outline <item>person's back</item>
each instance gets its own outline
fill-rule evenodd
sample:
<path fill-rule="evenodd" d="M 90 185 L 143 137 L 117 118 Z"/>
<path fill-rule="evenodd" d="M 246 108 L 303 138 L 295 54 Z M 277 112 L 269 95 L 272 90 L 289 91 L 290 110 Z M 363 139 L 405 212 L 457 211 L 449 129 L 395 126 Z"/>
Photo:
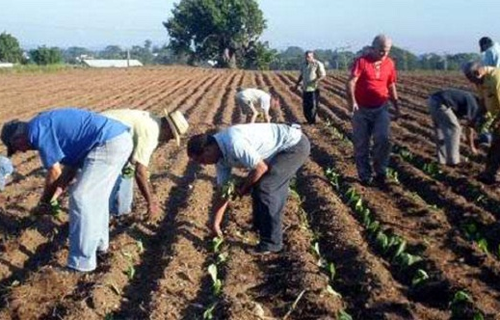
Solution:
<path fill-rule="evenodd" d="M 479 107 L 477 103 L 476 99 L 472 93 L 462 90 L 451 88 L 440 90 L 432 94 L 431 97 L 436 99 L 447 107 L 452 109 L 457 118 L 463 119 L 464 118 L 470 121 L 473 121 L 478 111 Z"/>
<path fill-rule="evenodd" d="M 129 128 L 117 121 L 105 117 L 96 113 L 82 109 L 68 108 L 64 108 L 40 113 L 28 123 L 28 138 L 31 145 L 40 152 L 41 157 L 45 167 L 49 168 L 56 162 L 72 166 L 79 166 L 90 150 L 97 146 L 101 145 L 108 140 L 119 135 Z"/>

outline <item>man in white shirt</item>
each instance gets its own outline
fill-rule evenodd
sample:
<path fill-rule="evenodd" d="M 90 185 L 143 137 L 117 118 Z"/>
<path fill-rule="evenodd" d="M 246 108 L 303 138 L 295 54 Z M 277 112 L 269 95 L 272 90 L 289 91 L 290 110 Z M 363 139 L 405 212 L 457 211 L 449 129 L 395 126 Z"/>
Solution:
<path fill-rule="evenodd" d="M 165 143 L 174 138 L 179 147 L 180 141 L 180 136 L 187 132 L 188 124 L 181 112 L 177 111 L 170 113 L 164 110 L 164 117 L 158 117 L 147 111 L 127 109 L 116 109 L 103 112 L 102 115 L 121 122 L 130 128 L 133 141 L 133 147 L 132 154 L 130 158 L 130 165 L 126 167 L 130 172 L 122 172 L 112 192 L 110 199 L 110 208 L 111 214 L 118 216 L 130 213 L 133 200 L 133 176 L 134 176 L 140 191 L 147 203 L 148 207 L 148 214 L 150 222 L 156 222 L 160 216 L 160 207 L 152 191 L 149 181 L 149 176 L 148 167 L 152 154 L 160 143 Z"/>
<path fill-rule="evenodd" d="M 271 124 L 244 124 L 230 127 L 214 135 L 203 134 L 192 137 L 188 142 L 188 156 L 194 161 L 203 165 L 215 164 L 217 171 L 217 183 L 219 187 L 223 186 L 230 177 L 232 168 L 237 167 L 246 169 L 250 172 L 237 190 L 237 194 L 241 196 L 251 192 L 253 204 L 254 228 L 259 231 L 260 242 L 255 251 L 263 254 L 267 253 L 278 252 L 282 250 L 282 212 L 287 199 L 290 180 L 307 159 L 310 152 L 310 142 L 297 125 Z M 222 236 L 220 225 L 229 201 L 220 194 L 215 202 L 212 230 L 217 236 Z"/>
<path fill-rule="evenodd" d="M 235 100 L 236 104 L 240 109 L 243 114 L 246 115 L 246 122 L 253 123 L 255 122 L 259 114 L 262 112 L 264 117 L 265 122 L 270 123 L 271 119 L 269 112 L 270 108 L 279 108 L 279 100 L 275 92 L 272 89 L 270 94 L 262 90 L 253 88 L 247 88 L 245 89 L 239 89 L 238 93 L 235 96 Z"/>
<path fill-rule="evenodd" d="M 482 65 L 487 66 L 498 68 L 500 68 L 500 45 L 492 40 L 491 38 L 487 37 L 482 37 L 479 41 L 480 50 L 482 54 Z"/>

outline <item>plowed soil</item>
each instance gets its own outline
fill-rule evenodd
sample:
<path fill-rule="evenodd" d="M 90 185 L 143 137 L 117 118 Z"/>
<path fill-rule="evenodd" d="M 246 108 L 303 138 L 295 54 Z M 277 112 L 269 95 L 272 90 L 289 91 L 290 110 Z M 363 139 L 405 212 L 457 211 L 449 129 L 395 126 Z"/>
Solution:
<path fill-rule="evenodd" d="M 146 206 L 137 189 L 132 216 L 112 223 L 110 252 L 99 258 L 98 270 L 88 274 L 70 273 L 64 270 L 68 249 L 67 236 L 68 230 L 67 201 L 63 201 L 63 214 L 58 217 L 32 215 L 43 186 L 44 174 L 37 153 L 29 152 L 12 158 L 17 171 L 0 198 L 0 319 L 202 319 L 211 316 L 216 319 L 340 319 L 343 311 L 357 319 L 463 319 L 452 312 L 452 302 L 457 292 L 465 292 L 471 298 L 462 317 L 471 319 L 474 312 L 483 314 L 484 319 L 500 319 L 499 195 L 497 189 L 483 185 L 474 178 L 484 166 L 484 150 L 479 156 L 471 156 L 464 145 L 462 153 L 469 161 L 460 168 L 443 168 L 431 173 L 425 164 L 435 162 L 432 126 L 425 101 L 434 90 L 446 87 L 471 88 L 460 74 L 402 74 L 398 83 L 404 117 L 391 125 L 394 148 L 390 166 L 398 176 L 385 187 L 364 187 L 358 183 L 350 139 L 351 125 L 345 97 L 346 74 L 330 74 L 323 83 L 318 123 L 313 126 L 304 124 L 300 94 L 292 89 L 297 73 L 249 72 L 174 67 L 120 70 L 74 70 L 48 74 L 4 74 L 0 76 L 0 123 L 17 118 L 27 120 L 44 110 L 70 106 L 100 111 L 122 107 L 142 109 L 161 114 L 164 108 L 183 111 L 191 125 L 190 135 L 239 123 L 243 118 L 233 102 L 237 87 L 276 88 L 282 107 L 270 111 L 274 122 L 301 124 L 312 145 L 311 157 L 297 175 L 284 215 L 285 245 L 283 252 L 265 256 L 253 256 L 249 250 L 258 240 L 251 228 L 251 200 L 244 198 L 232 204 L 224 226 L 226 236 L 219 252 L 214 252 L 208 224 L 214 196 L 215 171 L 213 167 L 201 167 L 189 161 L 184 146 L 177 147 L 171 142 L 158 148 L 151 163 L 151 182 L 163 209 L 163 218 L 157 225 L 144 222 Z M 365 205 L 384 230 L 406 239 L 408 252 L 423 258 L 416 264 L 430 276 L 423 286 L 412 285 L 412 269 L 403 269 L 378 248 L 343 191 L 349 188 L 360 194 Z M 220 294 L 214 292 L 208 268 L 215 263 L 222 283 Z M 324 173 L 329 168 L 341 177 L 343 188 L 335 188 Z M 329 271 L 331 264 L 336 268 L 334 277 Z M 469 230 L 472 224 L 477 229 L 473 235 Z M 221 253 L 227 259 L 220 263 Z"/>

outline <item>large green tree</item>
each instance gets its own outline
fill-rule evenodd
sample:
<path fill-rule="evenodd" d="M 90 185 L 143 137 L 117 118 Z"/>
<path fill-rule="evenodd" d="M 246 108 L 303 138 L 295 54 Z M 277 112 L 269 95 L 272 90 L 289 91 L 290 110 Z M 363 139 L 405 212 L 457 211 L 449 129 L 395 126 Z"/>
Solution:
<path fill-rule="evenodd" d="M 56 47 L 47 48 L 46 45 L 30 51 L 30 56 L 33 61 L 34 62 L 39 65 L 44 65 L 57 64 L 63 61 L 62 51 Z"/>
<path fill-rule="evenodd" d="M 16 63 L 21 62 L 23 58 L 22 51 L 19 44 L 18 40 L 13 36 L 4 32 L 0 34 L 0 62 L 7 62 Z"/>
<path fill-rule="evenodd" d="M 172 10 L 173 16 L 168 21 L 163 23 L 170 36 L 170 46 L 176 54 L 189 54 L 192 61 L 212 60 L 216 61 L 219 67 L 234 67 L 247 65 L 247 61 L 237 61 L 246 57 L 249 51 L 254 50 L 258 39 L 266 27 L 266 23 L 264 19 L 263 14 L 255 0 L 182 0 Z M 264 52 L 265 45 L 257 44 L 260 51 Z"/>

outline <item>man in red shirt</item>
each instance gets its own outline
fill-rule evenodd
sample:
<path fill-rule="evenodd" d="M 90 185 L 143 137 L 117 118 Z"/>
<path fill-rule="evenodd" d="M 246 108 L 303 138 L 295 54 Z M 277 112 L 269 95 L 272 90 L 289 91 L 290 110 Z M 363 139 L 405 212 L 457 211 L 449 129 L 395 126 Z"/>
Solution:
<path fill-rule="evenodd" d="M 399 116 L 398 97 L 396 87 L 396 71 L 394 62 L 388 55 L 392 45 L 392 40 L 384 35 L 377 35 L 365 54 L 356 60 L 352 69 L 347 85 L 348 98 L 352 113 L 353 139 L 356 163 L 358 175 L 363 185 L 370 185 L 372 181 L 372 168 L 370 162 L 370 141 L 373 136 L 373 168 L 375 172 L 375 182 L 379 184 L 385 184 L 387 166 L 391 149 L 389 138 L 390 130 L 389 99 L 395 108 L 395 121 Z"/>

